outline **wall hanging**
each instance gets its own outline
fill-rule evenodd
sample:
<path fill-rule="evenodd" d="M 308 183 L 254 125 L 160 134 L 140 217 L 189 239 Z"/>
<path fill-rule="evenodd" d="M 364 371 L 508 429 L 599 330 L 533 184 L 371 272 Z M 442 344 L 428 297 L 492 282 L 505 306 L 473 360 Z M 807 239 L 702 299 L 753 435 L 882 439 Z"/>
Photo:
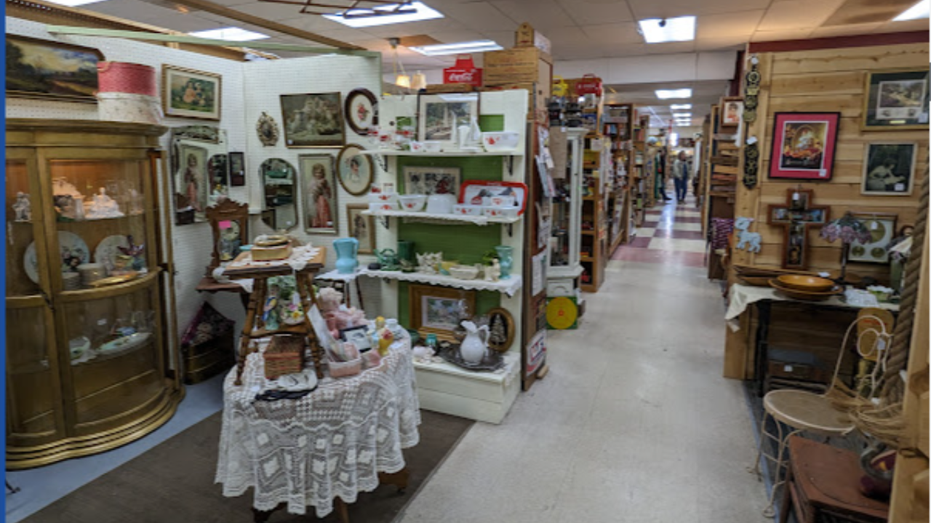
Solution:
<path fill-rule="evenodd" d="M 329 155 L 305 155 L 298 158 L 300 172 L 305 231 L 310 234 L 337 234 L 338 228 L 337 186 L 334 158 Z"/>
<path fill-rule="evenodd" d="M 221 116 L 221 91 L 222 77 L 218 74 L 168 65 L 162 65 L 162 99 L 165 116 L 186 117 L 220 121 Z"/>
<path fill-rule="evenodd" d="M 363 136 L 368 136 L 369 132 L 378 125 L 378 100 L 372 92 L 363 88 L 356 88 L 347 95 L 345 103 L 345 113 L 347 122 L 351 129 L 356 133 Z"/>
<path fill-rule="evenodd" d="M 318 147 L 328 147 L 341 146 L 345 144 L 345 131 L 342 113 L 341 93 L 288 94 L 280 96 L 285 142 L 287 148 Z"/>
<path fill-rule="evenodd" d="M 775 113 L 773 133 L 773 142 L 769 178 L 801 179 L 826 181 L 831 179 L 833 172 L 833 165 L 840 113 Z"/>
<path fill-rule="evenodd" d="M 784 227 L 784 237 L 782 259 L 782 268 L 791 269 L 803 269 L 807 268 L 809 228 L 821 227 L 828 222 L 830 208 L 826 206 L 817 206 L 813 205 L 814 194 L 812 190 L 795 189 L 787 189 L 786 205 L 768 205 L 767 220 L 769 225 Z"/>
<path fill-rule="evenodd" d="M 258 137 L 263 146 L 273 146 L 277 144 L 279 137 L 279 132 L 277 124 L 273 118 L 265 112 L 263 111 L 257 124 L 256 129 Z"/>
<path fill-rule="evenodd" d="M 907 196 L 912 194 L 918 147 L 917 142 L 880 142 L 866 144 L 863 165 L 863 176 L 861 186 L 861 194 L 868 195 L 895 196 Z"/>
<path fill-rule="evenodd" d="M 863 112 L 861 128 L 865 130 L 889 130 L 928 129 L 929 115 L 929 70 L 926 68 L 912 71 L 879 71 L 867 72 Z"/>

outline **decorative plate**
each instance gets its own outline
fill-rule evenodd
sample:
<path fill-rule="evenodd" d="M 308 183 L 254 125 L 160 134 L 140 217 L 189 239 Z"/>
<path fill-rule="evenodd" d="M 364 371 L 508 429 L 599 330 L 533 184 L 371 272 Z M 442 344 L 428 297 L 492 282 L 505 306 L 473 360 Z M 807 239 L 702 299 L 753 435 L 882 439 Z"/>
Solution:
<path fill-rule="evenodd" d="M 273 118 L 265 112 L 263 112 L 257 124 L 256 130 L 260 141 L 265 146 L 273 146 L 278 142 L 279 136 L 278 126 Z"/>
<path fill-rule="evenodd" d="M 369 156 L 362 154 L 363 148 L 356 144 L 347 144 L 340 152 L 337 158 L 337 174 L 339 182 L 346 191 L 352 195 L 359 196 L 364 195 L 369 189 L 374 179 L 374 168 Z"/>
<path fill-rule="evenodd" d="M 113 271 L 116 266 L 116 260 L 118 256 L 122 254 L 118 247 L 129 248 L 129 242 L 126 236 L 122 235 L 112 235 L 103 239 L 97 246 L 94 252 L 94 262 L 103 264 L 109 274 Z"/>
<path fill-rule="evenodd" d="M 367 135 L 370 128 L 378 125 L 378 101 L 375 95 L 369 90 L 362 88 L 357 88 L 350 92 L 346 98 L 344 109 L 349 126 L 356 133 L 363 136 Z"/>
<path fill-rule="evenodd" d="M 64 272 L 76 272 L 78 265 L 90 262 L 90 253 L 86 244 L 80 237 L 73 233 L 65 231 L 58 231 L 58 237 L 61 260 L 60 269 Z M 33 241 L 27 248 L 24 257 L 24 265 L 25 271 L 30 280 L 37 284 L 39 283 L 38 263 L 35 245 Z"/>

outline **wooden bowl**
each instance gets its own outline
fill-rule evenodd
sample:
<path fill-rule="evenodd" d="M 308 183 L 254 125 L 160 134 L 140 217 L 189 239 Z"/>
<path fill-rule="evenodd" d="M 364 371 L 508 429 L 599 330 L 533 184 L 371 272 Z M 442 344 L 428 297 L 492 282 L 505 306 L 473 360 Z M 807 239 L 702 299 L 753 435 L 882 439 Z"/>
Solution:
<path fill-rule="evenodd" d="M 783 287 L 810 292 L 822 292 L 831 290 L 835 285 L 833 281 L 828 279 L 812 276 L 789 274 L 778 276 L 777 280 Z"/>
<path fill-rule="evenodd" d="M 839 285 L 834 286 L 829 289 L 821 291 L 810 291 L 791 288 L 783 285 L 776 279 L 770 279 L 770 286 L 783 293 L 789 297 L 797 300 L 812 301 L 821 301 L 844 292 L 844 287 Z"/>

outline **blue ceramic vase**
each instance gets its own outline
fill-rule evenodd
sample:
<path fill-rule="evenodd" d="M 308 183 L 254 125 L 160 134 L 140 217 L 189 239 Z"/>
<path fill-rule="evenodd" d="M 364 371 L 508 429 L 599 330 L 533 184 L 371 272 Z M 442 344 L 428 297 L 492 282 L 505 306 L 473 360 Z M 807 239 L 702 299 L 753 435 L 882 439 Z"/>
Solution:
<path fill-rule="evenodd" d="M 500 279 L 506 279 L 510 278 L 510 273 L 513 266 L 513 248 L 509 246 L 497 246 L 495 249 L 498 255 L 500 268 Z"/>
<path fill-rule="evenodd" d="M 336 251 L 337 255 L 336 267 L 339 274 L 353 274 L 358 265 L 357 255 L 359 242 L 356 238 L 340 238 L 333 241 L 333 246 Z"/>

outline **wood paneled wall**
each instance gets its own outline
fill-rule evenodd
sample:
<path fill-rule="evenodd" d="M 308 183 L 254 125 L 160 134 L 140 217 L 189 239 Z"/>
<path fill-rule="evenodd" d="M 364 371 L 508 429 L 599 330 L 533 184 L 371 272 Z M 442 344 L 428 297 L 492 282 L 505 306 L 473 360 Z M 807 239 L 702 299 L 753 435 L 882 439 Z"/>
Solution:
<path fill-rule="evenodd" d="M 761 144 L 759 185 L 751 191 L 739 185 L 735 216 L 751 216 L 757 221 L 750 229 L 762 234 L 762 251 L 756 255 L 737 250 L 734 256 L 735 263 L 765 266 L 780 266 L 782 257 L 784 228 L 766 225 L 768 204 L 784 204 L 787 190 L 800 184 L 793 180 L 770 180 L 768 175 L 772 142 L 773 115 L 777 112 L 841 112 L 833 176 L 830 181 L 801 183 L 802 189 L 814 189 L 814 205 L 830 205 L 832 218 L 840 217 L 848 210 L 860 212 L 893 213 L 898 215 L 897 226 L 914 223 L 918 204 L 918 188 L 928 161 L 928 131 L 861 131 L 860 126 L 864 99 L 867 72 L 906 68 L 916 69 L 929 67 L 929 50 L 927 44 L 901 45 L 768 53 L 757 53 L 762 80 L 757 120 L 747 127 L 748 136 L 756 136 Z M 860 192 L 865 147 L 868 142 L 891 140 L 914 141 L 920 144 L 912 196 L 862 196 Z M 810 235 L 809 270 L 840 268 L 841 245 L 824 242 L 813 229 Z M 862 276 L 870 275 L 883 280 L 888 280 L 888 265 L 850 263 L 848 269 Z"/>

